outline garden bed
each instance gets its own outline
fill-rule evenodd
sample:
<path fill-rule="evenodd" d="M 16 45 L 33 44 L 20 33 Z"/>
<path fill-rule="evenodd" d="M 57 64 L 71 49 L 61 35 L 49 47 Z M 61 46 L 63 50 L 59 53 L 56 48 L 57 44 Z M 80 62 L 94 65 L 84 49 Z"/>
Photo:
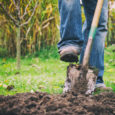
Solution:
<path fill-rule="evenodd" d="M 98 95 L 91 96 L 87 96 L 80 94 L 73 93 L 73 92 L 65 94 L 57 95 L 53 95 L 45 93 L 37 92 L 33 93 L 25 93 L 17 94 L 13 96 L 0 96 L 0 115 L 66 115 L 64 114 L 73 115 L 115 115 L 115 93 L 109 92 L 102 93 Z"/>

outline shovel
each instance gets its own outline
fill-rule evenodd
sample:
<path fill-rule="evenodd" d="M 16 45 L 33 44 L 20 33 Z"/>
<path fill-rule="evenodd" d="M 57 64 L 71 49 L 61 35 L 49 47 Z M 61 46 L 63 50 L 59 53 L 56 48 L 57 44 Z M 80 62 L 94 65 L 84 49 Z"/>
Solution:
<path fill-rule="evenodd" d="M 91 76 L 89 75 L 91 74 L 85 73 L 92 70 L 90 69 L 89 71 L 88 66 L 89 60 L 91 51 L 94 38 L 95 38 L 96 30 L 98 26 L 101 13 L 103 5 L 104 0 L 98 0 L 96 8 L 93 19 L 90 31 L 87 45 L 85 51 L 83 60 L 82 65 L 82 72 L 86 72 L 82 74 L 83 78 L 85 76 L 88 81 L 87 86 L 87 91 L 84 93 L 89 94 L 91 94 L 95 89 L 95 85 L 98 73 L 98 71 L 96 76 L 96 74 Z M 94 71 L 96 70 L 93 70 L 94 74 L 95 72 Z"/>
<path fill-rule="evenodd" d="M 88 40 L 84 55 L 82 64 L 77 66 L 76 66 L 72 64 L 68 66 L 67 71 L 67 77 L 68 81 L 70 78 L 71 84 L 71 88 L 74 92 L 76 89 L 76 91 L 81 93 L 90 94 L 94 91 L 95 87 L 96 79 L 97 79 L 98 71 L 97 73 L 93 72 L 95 71 L 93 67 L 93 69 L 89 67 L 89 60 L 92 47 L 92 44 L 95 37 L 97 27 L 98 27 L 100 17 L 101 13 L 104 0 L 98 0 L 94 15 L 90 31 Z"/>

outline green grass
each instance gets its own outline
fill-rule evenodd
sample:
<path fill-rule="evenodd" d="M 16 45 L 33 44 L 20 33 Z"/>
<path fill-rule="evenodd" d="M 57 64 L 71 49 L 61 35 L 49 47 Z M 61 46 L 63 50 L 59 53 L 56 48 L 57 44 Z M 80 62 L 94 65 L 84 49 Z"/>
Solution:
<path fill-rule="evenodd" d="M 112 87 L 115 92 L 115 45 L 113 45 L 105 49 L 105 67 L 104 80 L 106 84 L 108 87 Z"/>
<path fill-rule="evenodd" d="M 59 60 L 59 56 L 56 48 L 53 48 L 49 49 L 44 49 L 39 52 L 38 52 L 31 56 L 31 55 L 26 56 L 21 59 L 21 70 L 18 72 L 16 69 L 16 59 L 10 58 L 1 58 L 0 61 L 0 95 L 13 95 L 17 93 L 28 92 L 38 91 L 42 92 L 55 93 L 62 93 L 63 87 L 64 82 L 66 77 L 66 71 L 68 63 L 65 63 Z M 105 71 L 104 78 L 106 85 L 112 87 L 115 92 L 115 54 L 114 49 L 115 51 L 115 46 L 111 46 L 105 49 Z M 5 88 L 8 86 L 9 86 L 12 85 L 14 86 L 14 89 L 9 91 Z"/>

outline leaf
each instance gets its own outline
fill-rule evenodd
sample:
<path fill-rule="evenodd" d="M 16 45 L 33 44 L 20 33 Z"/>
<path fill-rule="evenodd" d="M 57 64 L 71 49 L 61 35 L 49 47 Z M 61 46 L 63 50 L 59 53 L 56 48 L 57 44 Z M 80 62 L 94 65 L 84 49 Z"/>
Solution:
<path fill-rule="evenodd" d="M 14 85 L 8 85 L 10 86 L 6 86 L 8 87 L 5 89 L 10 90 L 14 89 Z"/>

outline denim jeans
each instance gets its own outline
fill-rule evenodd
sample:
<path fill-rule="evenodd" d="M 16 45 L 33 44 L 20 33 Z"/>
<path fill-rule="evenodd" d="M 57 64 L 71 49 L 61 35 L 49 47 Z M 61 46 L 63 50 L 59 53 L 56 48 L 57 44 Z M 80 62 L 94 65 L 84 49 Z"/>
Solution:
<path fill-rule="evenodd" d="M 82 28 L 81 10 L 80 0 L 58 0 L 60 16 L 61 17 L 60 26 L 60 35 L 61 39 L 58 44 L 58 48 L 59 50 L 63 47 L 71 45 L 77 47 L 82 47 L 82 49 L 80 57 L 80 63 L 82 63 L 83 58 L 88 38 L 89 32 L 90 30 L 93 17 L 97 2 L 97 0 L 82 0 L 83 5 L 84 7 L 84 11 L 86 19 L 85 22 Z M 103 6 L 99 23 L 96 33 L 95 39 L 94 39 L 92 48 L 90 56 L 89 65 L 92 66 L 93 66 L 99 69 L 99 73 L 98 76 L 99 78 L 102 77 L 102 79 L 98 79 L 97 82 L 97 83 L 101 83 L 103 82 L 104 66 L 104 50 L 105 38 L 107 33 L 107 29 L 108 11 L 108 0 L 104 0 L 104 2 Z"/>

